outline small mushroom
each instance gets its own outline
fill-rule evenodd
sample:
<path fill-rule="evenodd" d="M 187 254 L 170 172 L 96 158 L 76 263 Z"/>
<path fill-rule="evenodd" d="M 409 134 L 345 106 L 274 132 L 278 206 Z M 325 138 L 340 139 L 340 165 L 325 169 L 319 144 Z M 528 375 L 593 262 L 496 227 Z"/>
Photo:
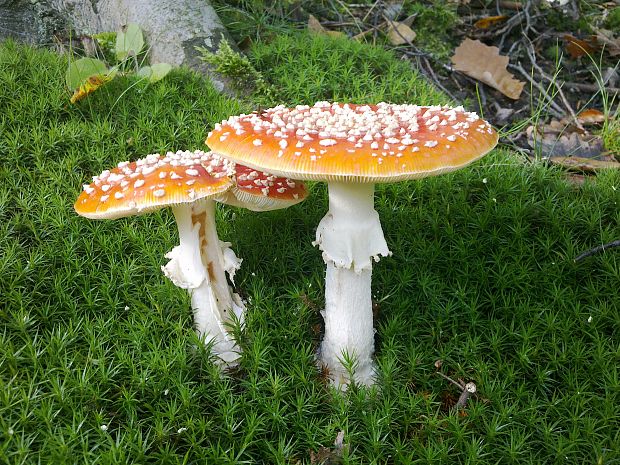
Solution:
<path fill-rule="evenodd" d="M 253 170 L 255 180 L 259 180 L 263 188 L 251 196 L 243 196 L 244 189 L 237 184 L 248 170 L 213 153 L 180 151 L 164 155 L 152 154 L 134 162 L 123 162 L 113 169 L 94 177 L 91 184 L 85 185 L 75 204 L 76 213 L 91 219 L 113 219 L 149 212 L 168 206 L 172 207 L 179 232 L 179 244 L 165 255 L 170 260 L 161 270 L 177 286 L 188 290 L 191 296 L 195 326 L 199 335 L 207 340 L 213 339 L 213 350 L 223 364 L 232 364 L 238 359 L 240 350 L 226 328 L 236 318 L 243 322 L 244 306 L 240 298 L 229 286 L 225 272 L 232 279 L 241 262 L 230 248 L 230 244 L 218 240 L 215 219 L 215 200 L 261 211 L 287 207 L 303 200 L 308 195 L 304 184 Z"/>
<path fill-rule="evenodd" d="M 320 247 L 327 268 L 325 288 L 325 336 L 319 349 L 319 362 L 327 367 L 334 383 L 345 387 L 351 380 L 342 358 L 347 355 L 356 360 L 355 382 L 373 384 L 375 369 L 372 359 L 374 348 L 371 290 L 372 262 L 390 254 L 374 204 L 374 185 L 441 174 L 458 169 L 481 157 L 496 145 L 498 136 L 488 123 L 462 108 L 390 104 L 362 105 L 319 102 L 312 106 L 301 105 L 291 109 L 280 106 L 257 113 L 232 117 L 216 126 L 206 140 L 210 148 L 225 157 L 253 168 L 296 179 L 327 181 L 329 194 L 329 210 L 317 228 L 315 245 Z M 225 132 L 229 134 L 225 139 L 220 136 Z"/>

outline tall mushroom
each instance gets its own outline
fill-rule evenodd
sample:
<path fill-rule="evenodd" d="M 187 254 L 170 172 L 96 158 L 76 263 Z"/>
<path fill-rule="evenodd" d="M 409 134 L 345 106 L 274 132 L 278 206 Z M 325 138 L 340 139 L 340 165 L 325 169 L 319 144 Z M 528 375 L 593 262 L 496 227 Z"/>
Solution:
<path fill-rule="evenodd" d="M 319 350 L 319 359 L 328 369 L 336 386 L 352 382 L 342 360 L 347 354 L 356 360 L 355 382 L 372 385 L 375 370 L 372 358 L 374 347 L 371 292 L 372 261 L 390 254 L 374 204 L 374 184 L 419 178 L 449 172 L 469 164 L 491 150 L 497 143 L 497 133 L 474 113 L 464 111 L 462 107 L 453 108 L 437 106 L 396 105 L 390 104 L 362 105 L 319 102 L 312 106 L 299 106 L 290 109 L 280 106 L 257 113 L 232 117 L 216 126 L 206 140 L 210 148 L 225 157 L 248 166 L 295 179 L 327 181 L 329 194 L 329 210 L 317 228 L 315 245 L 320 247 L 326 265 L 325 302 L 325 335 Z"/>
<path fill-rule="evenodd" d="M 213 350 L 223 364 L 232 364 L 239 356 L 239 349 L 226 328 L 236 318 L 243 320 L 244 305 L 228 284 L 225 273 L 233 277 L 241 262 L 225 242 L 219 240 L 216 229 L 214 199 L 259 211 L 287 207 L 304 199 L 308 194 L 303 184 L 246 168 L 211 153 L 181 151 L 164 155 L 152 154 L 134 162 L 123 162 L 95 177 L 90 185 L 85 185 L 75 204 L 77 214 L 93 219 L 114 219 L 148 212 L 168 206 L 172 207 L 179 233 L 179 244 L 165 255 L 171 260 L 161 270 L 177 286 L 188 290 L 191 296 L 195 327 L 199 335 L 213 341 Z M 252 176 L 251 186 L 247 186 L 248 170 Z"/>

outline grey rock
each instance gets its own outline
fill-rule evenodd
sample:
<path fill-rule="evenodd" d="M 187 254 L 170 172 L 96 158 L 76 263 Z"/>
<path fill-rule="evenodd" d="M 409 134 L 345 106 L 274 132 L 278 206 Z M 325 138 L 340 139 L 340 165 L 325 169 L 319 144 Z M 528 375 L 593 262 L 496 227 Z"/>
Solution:
<path fill-rule="evenodd" d="M 149 48 L 149 56 L 151 63 L 165 62 L 177 66 L 184 65 L 208 75 L 218 90 L 231 92 L 226 79 L 216 73 L 206 64 L 199 59 L 199 54 L 194 47 L 199 46 L 215 52 L 221 40 L 225 37 L 232 43 L 217 14 L 207 0 L 0 0 L 0 38 L 11 37 L 24 42 L 36 44 L 50 44 L 55 33 L 66 34 L 70 29 L 74 35 L 85 35 L 109 31 L 117 31 L 126 23 L 136 23 L 143 29 Z"/>

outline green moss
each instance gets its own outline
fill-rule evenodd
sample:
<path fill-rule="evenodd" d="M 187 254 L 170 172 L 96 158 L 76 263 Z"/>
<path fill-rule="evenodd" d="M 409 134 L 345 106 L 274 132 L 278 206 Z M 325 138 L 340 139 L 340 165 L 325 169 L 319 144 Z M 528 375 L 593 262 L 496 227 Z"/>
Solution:
<path fill-rule="evenodd" d="M 614 7 L 609 13 L 605 21 L 605 27 L 610 30 L 618 32 L 620 29 L 620 7 Z"/>
<path fill-rule="evenodd" d="M 218 72 L 232 80 L 233 85 L 240 93 L 240 95 L 258 94 L 268 98 L 274 93 L 273 89 L 268 85 L 263 76 L 253 65 L 247 57 L 232 49 L 227 40 L 222 40 L 216 53 L 213 53 L 202 47 L 196 47 L 202 54 L 201 59 L 206 62 L 214 66 Z"/>
<path fill-rule="evenodd" d="M 435 1 L 430 4 L 417 2 L 412 2 L 407 5 L 406 15 L 416 15 L 414 22 L 412 26 L 417 35 L 415 41 L 418 46 L 425 50 L 432 52 L 435 56 L 446 59 L 453 54 L 454 39 L 451 32 L 457 24 L 459 17 L 456 10 L 458 2 L 453 2 Z"/>
<path fill-rule="evenodd" d="M 589 14 L 585 13 L 581 14 L 575 20 L 557 8 L 548 7 L 543 10 L 545 17 L 545 23 L 548 25 L 549 29 L 554 29 L 560 31 L 568 31 L 572 34 L 591 33 L 592 31 L 590 23 Z"/>
<path fill-rule="evenodd" d="M 342 101 L 368 103 L 383 101 L 416 103 L 420 104 L 447 103 L 447 98 L 438 92 L 405 62 L 396 58 L 394 54 L 379 47 L 372 46 L 348 39 L 314 34 L 299 33 L 279 36 L 269 43 L 260 42 L 254 45 L 250 52 L 250 59 L 254 65 L 263 75 L 275 91 L 273 96 L 257 96 L 259 101 L 266 104 L 281 103 L 289 105 L 302 104 L 312 104 L 319 100 Z"/>
<path fill-rule="evenodd" d="M 117 62 L 116 55 L 116 32 L 101 32 L 103 33 L 94 34 L 92 37 L 96 42 L 99 48 L 103 55 L 103 60 L 109 64 L 114 64 Z"/>
<path fill-rule="evenodd" d="M 525 164 L 513 154 L 498 149 L 470 168 L 438 177 L 377 187 L 376 205 L 392 254 L 373 266 L 373 294 L 377 300 L 376 349 L 380 390 L 364 391 L 353 387 L 344 395 L 334 395 L 320 382 L 314 360 L 323 297 L 324 265 L 319 251 L 311 245 L 316 226 L 328 208 L 325 187 L 316 183 L 308 200 L 285 211 L 258 213 L 240 209 L 218 208 L 217 224 L 221 239 L 231 241 L 243 264 L 234 282 L 246 295 L 248 310 L 240 341 L 244 350 L 238 372 L 221 376 L 193 331 L 189 297 L 161 275 L 164 254 L 178 242 L 172 214 L 163 211 L 115 221 L 92 221 L 77 216 L 71 207 L 83 183 L 106 167 L 156 151 L 201 148 L 208 126 L 243 109 L 193 73 L 177 69 L 157 85 L 140 88 L 132 77 L 121 77 L 76 106 L 66 105 L 69 95 L 63 86 L 66 58 L 10 43 L 0 45 L 0 395 L 0 464 L 52 463 L 281 464 L 311 463 L 310 452 L 333 443 L 338 432 L 344 430 L 348 464 L 479 463 L 618 463 L 620 456 L 620 391 L 618 333 L 620 322 L 620 250 L 610 249 L 576 264 L 572 259 L 583 250 L 620 238 L 620 172 L 612 169 L 579 187 L 567 182 L 562 172 L 537 164 Z M 261 61 L 277 65 L 269 81 L 286 83 L 283 92 L 291 102 L 333 96 L 363 101 L 412 97 L 423 103 L 442 100 L 389 54 L 323 39 L 306 39 L 297 47 L 284 40 Z M 465 416 L 450 410 L 448 402 L 460 392 L 437 374 L 434 362 L 440 358 L 447 376 L 477 383 L 479 393 L 468 401 Z M 308 78 L 334 79 L 337 84 L 307 82 L 311 92 L 296 97 L 290 81 L 305 76 L 300 66 L 309 66 Z"/>

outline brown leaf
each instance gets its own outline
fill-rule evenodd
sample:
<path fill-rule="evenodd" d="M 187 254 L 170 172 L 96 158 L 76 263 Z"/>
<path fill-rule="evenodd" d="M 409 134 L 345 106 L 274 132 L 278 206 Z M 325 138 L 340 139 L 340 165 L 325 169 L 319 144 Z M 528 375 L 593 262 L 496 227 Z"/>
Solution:
<path fill-rule="evenodd" d="M 483 18 L 479 20 L 474 23 L 474 27 L 480 29 L 487 29 L 497 24 L 506 20 L 509 17 L 505 15 L 498 16 L 491 16 Z"/>
<path fill-rule="evenodd" d="M 499 48 L 488 46 L 477 40 L 465 39 L 457 48 L 451 59 L 455 69 L 498 90 L 510 98 L 516 100 L 520 97 L 522 91 L 525 83 L 517 80 L 506 69 L 509 60 L 508 57 L 499 55 Z"/>
<path fill-rule="evenodd" d="M 587 109 L 580 112 L 577 116 L 578 121 L 583 125 L 593 125 L 603 123 L 606 119 L 605 115 L 600 111 L 596 109 Z"/>
<path fill-rule="evenodd" d="M 316 17 L 312 15 L 309 15 L 308 24 L 307 26 L 308 30 L 312 32 L 324 34 L 326 32 L 325 28 L 324 28 Z"/>
<path fill-rule="evenodd" d="M 319 34 L 334 36 L 343 36 L 344 34 L 339 31 L 331 31 L 324 28 L 321 24 L 317 18 L 312 15 L 309 15 L 308 26 L 307 26 L 309 31 Z"/>
<path fill-rule="evenodd" d="M 533 126 L 528 127 L 526 131 L 528 139 L 528 144 L 533 148 L 540 150 L 540 154 L 545 158 L 564 157 L 574 157 L 579 158 L 594 159 L 603 157 L 603 141 L 599 136 L 593 135 L 586 132 L 565 120 L 560 121 L 556 120 L 552 120 L 549 124 L 542 124 L 537 127 Z"/>
<path fill-rule="evenodd" d="M 344 437 L 344 431 L 340 431 L 337 435 L 334 444 L 334 448 L 330 449 L 325 447 L 320 447 L 316 453 L 311 450 L 310 453 L 310 463 L 313 465 L 333 465 L 342 463 L 344 452 L 348 449 L 348 445 L 343 443 Z"/>
<path fill-rule="evenodd" d="M 596 38 L 595 37 L 588 40 L 582 40 L 574 37 L 566 33 L 563 38 L 566 42 L 566 48 L 571 57 L 575 59 L 581 57 L 585 55 L 591 55 L 595 53 L 597 48 Z"/>
<path fill-rule="evenodd" d="M 388 39 L 392 45 L 396 45 L 394 46 L 410 43 L 415 39 L 416 33 L 407 25 L 403 23 L 395 21 L 390 21 L 388 25 L 387 34 Z"/>
<path fill-rule="evenodd" d="M 569 170 L 579 172 L 594 173 L 602 169 L 616 169 L 620 168 L 620 163 L 616 161 L 598 160 L 588 158 L 576 157 L 570 156 L 572 157 L 550 157 L 549 161 L 554 164 L 561 166 Z"/>

